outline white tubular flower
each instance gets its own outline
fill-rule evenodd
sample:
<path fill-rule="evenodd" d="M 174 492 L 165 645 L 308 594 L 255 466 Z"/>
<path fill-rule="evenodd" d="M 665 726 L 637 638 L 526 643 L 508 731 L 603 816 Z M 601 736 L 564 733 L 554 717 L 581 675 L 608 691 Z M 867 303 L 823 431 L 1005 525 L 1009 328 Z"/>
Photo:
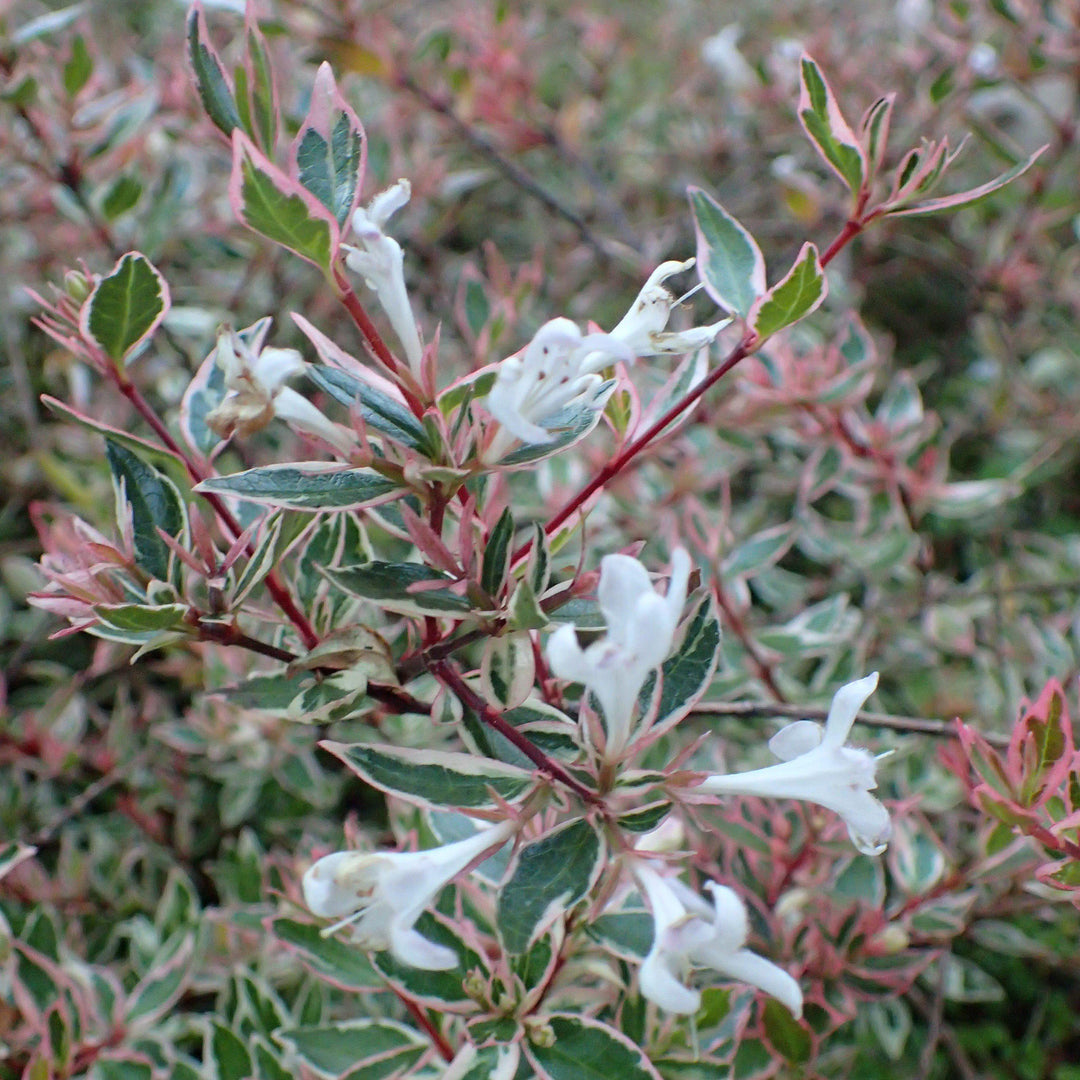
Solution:
<path fill-rule="evenodd" d="M 616 360 L 633 361 L 633 354 L 625 344 L 609 335 L 601 333 L 583 335 L 576 324 L 565 318 L 556 318 L 543 325 L 523 351 L 503 360 L 499 365 L 495 382 L 485 401 L 488 410 L 501 426 L 485 455 L 488 460 L 498 460 L 515 438 L 529 444 L 545 444 L 553 441 L 553 434 L 542 424 L 572 402 L 592 404 L 602 381 L 598 372 Z"/>
<path fill-rule="evenodd" d="M 686 599 L 690 569 L 690 557 L 682 547 L 672 553 L 672 573 L 665 596 L 656 592 L 642 563 L 621 553 L 603 557 L 597 598 L 607 626 L 607 635 L 582 650 L 577 640 L 575 629 L 569 625 L 562 626 L 550 637 L 546 651 L 553 675 L 583 684 L 597 696 L 603 709 L 607 735 L 605 755 L 610 761 L 624 751 L 632 735 L 631 717 L 639 694 L 650 672 L 667 658 Z"/>
<path fill-rule="evenodd" d="M 665 331 L 675 299 L 670 291 L 661 284 L 668 278 L 691 268 L 696 260 L 692 258 L 683 262 L 667 260 L 654 270 L 626 314 L 611 332 L 611 336 L 625 343 L 635 356 L 645 356 L 691 352 L 711 343 L 732 320 L 728 318 L 710 325 L 677 332 Z"/>
<path fill-rule="evenodd" d="M 781 968 L 745 947 L 749 929 L 746 908 L 737 895 L 730 889 L 713 881 L 706 884 L 714 899 L 711 905 L 678 880 L 664 877 L 646 861 L 635 861 L 631 868 L 645 894 L 654 918 L 653 944 L 640 969 L 639 982 L 642 996 L 669 1012 L 693 1015 L 701 1005 L 701 993 L 687 986 L 685 981 L 694 968 L 708 968 L 734 981 L 750 984 L 778 999 L 798 1018 L 802 1012 L 802 993 L 796 980 Z"/>
<path fill-rule="evenodd" d="M 741 794 L 765 797 L 802 799 L 834 811 L 844 820 L 855 847 L 864 854 L 877 855 L 884 851 L 891 833 L 891 822 L 885 806 L 869 792 L 876 787 L 876 757 L 867 750 L 845 745 L 855 718 L 863 704 L 877 686 L 878 672 L 839 688 L 833 699 L 824 729 L 819 724 L 805 719 L 786 726 L 770 740 L 769 747 L 782 763 L 742 773 L 710 776 L 695 790 L 713 794 Z"/>
<path fill-rule="evenodd" d="M 352 925 L 354 941 L 368 951 L 390 950 L 399 963 L 426 970 L 446 970 L 457 966 L 457 957 L 453 950 L 429 941 L 413 928 L 416 921 L 445 885 L 485 853 L 503 844 L 518 830 L 518 823 L 511 819 L 461 840 L 429 850 L 413 852 L 336 852 L 319 859 L 305 873 L 302 882 L 305 904 L 317 916 L 343 920 L 331 929 Z"/>
<path fill-rule="evenodd" d="M 366 208 L 357 208 L 352 215 L 352 228 L 360 247 L 347 246 L 346 265 L 363 277 L 367 286 L 374 291 L 404 351 L 411 371 L 419 377 L 422 354 L 419 332 L 405 286 L 402 249 L 395 239 L 385 234 L 384 229 L 390 217 L 409 201 L 412 189 L 407 179 L 400 179 L 388 189 L 376 195 Z"/>
<path fill-rule="evenodd" d="M 234 435 L 247 436 L 265 427 L 276 417 L 285 421 L 298 431 L 319 437 L 347 456 L 356 444 L 355 436 L 347 429 L 331 421 L 303 396 L 285 385 L 286 379 L 303 372 L 306 364 L 295 349 L 261 348 L 265 328 L 256 335 L 250 346 L 238 332 L 230 330 L 219 335 L 215 361 L 222 368 L 227 391 L 223 399 L 206 417 L 206 424 L 223 439 Z"/>

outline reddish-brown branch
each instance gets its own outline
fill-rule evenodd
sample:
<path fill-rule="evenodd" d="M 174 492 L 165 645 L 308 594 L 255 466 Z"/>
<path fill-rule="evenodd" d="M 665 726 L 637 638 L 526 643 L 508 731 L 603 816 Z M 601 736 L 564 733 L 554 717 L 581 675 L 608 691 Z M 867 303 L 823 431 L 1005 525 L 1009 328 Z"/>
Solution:
<path fill-rule="evenodd" d="M 455 1052 L 441 1032 L 436 1028 L 424 1009 L 417 1002 L 397 988 L 393 988 L 394 992 L 410 1014 L 429 1037 L 433 1044 L 445 1061 L 450 1062 L 455 1056 Z"/>
<path fill-rule="evenodd" d="M 715 576 L 713 584 L 713 590 L 717 603 L 727 622 L 749 656 L 761 680 L 776 700 L 782 703 L 787 701 L 775 680 L 771 666 L 762 655 L 742 619 L 732 605 L 723 588 L 719 576 Z"/>
<path fill-rule="evenodd" d="M 116 371 L 116 385 L 136 410 L 150 426 L 169 452 L 183 464 L 193 482 L 198 483 L 209 478 L 209 474 L 198 466 L 175 440 L 164 423 L 134 384 Z M 281 582 L 275 571 L 271 571 L 265 579 L 268 590 L 279 608 L 295 627 L 308 650 L 319 644 L 319 639 L 305 614 L 298 608 L 289 592 Z M 226 530 L 235 540 L 243 532 L 242 528 L 217 494 L 204 492 L 203 496 L 212 508 Z M 250 542 L 246 547 L 248 554 L 254 553 L 254 545 Z M 111 365 L 106 365 L 106 370 L 114 370 Z"/>
<path fill-rule="evenodd" d="M 581 784 L 561 766 L 549 758 L 525 736 L 506 721 L 500 713 L 492 707 L 466 683 L 464 679 L 452 665 L 445 661 L 437 661 L 430 664 L 429 669 L 436 678 L 453 692 L 464 705 L 471 709 L 490 727 L 506 738 L 544 772 L 569 788 L 584 801 L 594 805 L 603 806 L 603 800 L 598 794 Z"/>

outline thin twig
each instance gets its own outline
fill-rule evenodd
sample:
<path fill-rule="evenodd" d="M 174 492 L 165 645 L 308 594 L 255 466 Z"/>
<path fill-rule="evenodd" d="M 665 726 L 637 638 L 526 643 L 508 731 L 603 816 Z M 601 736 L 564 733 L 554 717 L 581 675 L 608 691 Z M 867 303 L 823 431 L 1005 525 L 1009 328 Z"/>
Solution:
<path fill-rule="evenodd" d="M 733 717 L 750 719 L 774 716 L 797 719 L 809 719 L 823 721 L 828 717 L 828 710 L 823 708 L 811 708 L 794 704 L 760 702 L 699 702 L 692 711 L 692 715 Z M 865 711 L 859 713 L 857 719 L 867 725 L 946 738 L 958 738 L 958 733 L 953 723 L 940 720 Z M 1008 747 L 1009 736 L 993 733 L 985 733 L 981 735 L 991 746 Z"/>

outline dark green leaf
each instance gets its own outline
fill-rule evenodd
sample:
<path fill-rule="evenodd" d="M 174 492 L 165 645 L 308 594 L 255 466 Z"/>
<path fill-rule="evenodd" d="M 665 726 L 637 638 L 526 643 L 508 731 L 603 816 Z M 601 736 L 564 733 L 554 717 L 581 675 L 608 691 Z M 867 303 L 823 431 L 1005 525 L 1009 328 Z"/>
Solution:
<path fill-rule="evenodd" d="M 345 371 L 328 365 L 309 364 L 306 370 L 308 377 L 318 386 L 348 408 L 356 407 L 366 425 L 392 438 L 403 445 L 419 451 L 427 457 L 433 457 L 433 448 L 424 427 L 406 406 Z"/>
<path fill-rule="evenodd" d="M 84 38 L 79 34 L 73 39 L 71 56 L 65 64 L 63 70 L 63 83 L 65 91 L 69 97 L 75 97 L 89 79 L 93 70 L 93 63 L 86 46 Z"/>
<path fill-rule="evenodd" d="M 534 782 L 531 773 L 523 769 L 466 754 L 432 750 L 418 750 L 362 744 L 350 745 L 323 741 L 320 746 L 334 754 L 369 784 L 389 793 L 429 806 L 487 808 L 495 805 L 492 793 L 505 800 L 516 799 L 532 787 Z"/>
<path fill-rule="evenodd" d="M 491 532 L 484 550 L 481 575 L 481 586 L 487 595 L 494 598 L 499 595 L 508 570 L 514 533 L 514 521 L 509 506 L 503 512 Z"/>
<path fill-rule="evenodd" d="M 390 563 L 376 560 L 359 566 L 336 568 L 323 568 L 324 575 L 340 588 L 353 595 L 373 601 L 388 609 L 409 613 L 466 615 L 473 609 L 469 600 L 446 589 L 427 589 L 411 593 L 409 589 L 413 584 L 446 581 L 448 585 L 452 580 L 449 576 L 416 563 Z"/>
<path fill-rule="evenodd" d="M 204 108 L 211 121 L 227 136 L 240 125 L 240 117 L 223 67 L 216 53 L 209 44 L 204 15 L 200 7 L 193 6 L 188 14 L 187 27 L 188 54 L 193 70 L 197 88 Z"/>
<path fill-rule="evenodd" d="M 121 257 L 110 274 L 99 282 L 83 307 L 79 323 L 83 332 L 98 344 L 110 359 L 119 362 L 154 331 L 164 316 L 170 303 L 168 287 L 163 277 L 143 254 L 130 252 Z"/>
<path fill-rule="evenodd" d="M 847 184 L 853 194 L 858 192 L 866 175 L 866 164 L 863 151 L 855 135 L 843 117 L 832 91 L 814 60 L 805 54 L 800 61 L 801 77 L 801 93 L 798 109 L 800 118 L 807 133 L 825 160 Z"/>
<path fill-rule="evenodd" d="M 181 496 L 172 482 L 143 461 L 128 449 L 106 438 L 106 459 L 117 486 L 118 512 L 124 512 L 119 504 L 120 494 L 130 507 L 133 524 L 135 554 L 138 564 L 153 577 L 163 581 L 167 579 L 170 554 L 167 544 L 157 533 L 158 528 L 172 536 L 179 536 L 185 526 L 185 512 Z"/>
<path fill-rule="evenodd" d="M 417 1058 L 427 1043 L 415 1030 L 393 1020 L 381 1019 L 348 1020 L 332 1025 L 286 1028 L 276 1031 L 274 1037 L 290 1044 L 296 1054 L 307 1065 L 329 1076 L 337 1077 L 368 1059 L 407 1049 L 415 1050 Z"/>
<path fill-rule="evenodd" d="M 523 845 L 516 855 L 511 876 L 501 890 L 498 903 L 497 923 L 505 948 L 512 953 L 525 953 L 534 939 L 560 915 L 572 909 L 590 890 L 601 868 L 603 846 L 600 836 L 586 820 L 579 819 L 565 823 L 536 841 Z"/>
<path fill-rule="evenodd" d="M 102 211 L 106 218 L 111 221 L 122 215 L 136 205 L 142 193 L 143 188 L 139 180 L 129 175 L 121 175 L 111 186 L 102 203 Z"/>
<path fill-rule="evenodd" d="M 300 465 L 289 464 L 268 466 L 203 481 L 195 490 L 233 496 L 264 505 L 287 509 L 311 511 L 356 509 L 382 501 L 405 489 L 370 469 L 356 468 L 334 468 L 320 462 Z"/>
<path fill-rule="evenodd" d="M 335 939 L 322 937 L 320 926 L 300 923 L 286 918 L 275 918 L 271 924 L 275 936 L 296 951 L 305 965 L 319 977 L 347 990 L 360 990 L 382 988 L 383 981 L 364 953 Z"/>
<path fill-rule="evenodd" d="M 642 1050 L 619 1032 L 598 1021 L 570 1015 L 553 1015 L 547 1020 L 555 1037 L 553 1045 L 526 1044 L 527 1053 L 551 1080 L 659 1080 L 659 1075 Z"/>
<path fill-rule="evenodd" d="M 217 1080 L 248 1080 L 252 1076 L 253 1066 L 251 1056 L 241 1039 L 231 1030 L 216 1020 L 212 1022 L 211 1053 L 217 1069 Z"/>

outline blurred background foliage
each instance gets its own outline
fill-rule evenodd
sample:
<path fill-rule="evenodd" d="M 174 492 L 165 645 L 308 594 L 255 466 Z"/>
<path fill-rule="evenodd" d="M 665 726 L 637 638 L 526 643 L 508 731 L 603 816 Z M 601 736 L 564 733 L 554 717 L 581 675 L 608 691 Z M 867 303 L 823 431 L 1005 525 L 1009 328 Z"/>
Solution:
<path fill-rule="evenodd" d="M 811 326 L 736 372 L 702 406 L 706 422 L 660 448 L 599 507 L 589 528 L 598 551 L 635 539 L 682 537 L 718 575 L 727 619 L 726 656 L 705 724 L 748 747 L 760 741 L 760 722 L 724 716 L 725 701 L 820 702 L 840 680 L 880 667 L 879 707 L 897 715 L 970 720 L 987 733 L 1008 730 L 1021 700 L 1055 676 L 1073 705 L 1080 666 L 1080 274 L 1077 122 L 1080 27 L 1075 4 L 1016 0 L 731 3 L 679 0 L 634 3 L 277 1 L 263 8 L 285 118 L 298 125 L 317 64 L 327 58 L 368 130 L 367 197 L 401 175 L 411 179 L 414 199 L 397 219 L 415 306 L 430 335 L 441 322 L 445 378 L 511 353 L 555 313 L 612 326 L 657 262 L 693 253 L 685 185 L 702 184 L 754 231 L 774 272 L 809 238 L 826 245 L 848 210 L 795 120 L 797 56 L 804 47 L 818 59 L 852 120 L 881 93 L 898 93 L 891 143 L 898 153 L 927 135 L 969 141 L 947 182 L 950 190 L 979 183 L 1047 142 L 1037 169 L 991 199 L 957 213 L 872 227 L 830 269 L 831 298 Z M 44 1075 L 119 1074 L 116 1063 L 178 1077 L 213 1058 L 224 1080 L 236 1049 L 209 1016 L 242 1035 L 264 1074 L 273 1075 L 275 1028 L 349 1013 L 348 1001 L 269 946 L 261 922 L 294 885 L 312 842 L 334 838 L 344 816 L 381 814 L 381 803 L 315 753 L 311 731 L 206 693 L 237 682 L 250 665 L 208 645 L 129 662 L 130 650 L 80 635 L 52 639 L 56 621 L 23 603 L 38 582 L 35 521 L 60 502 L 107 527 L 112 495 L 98 437 L 61 421 L 38 400 L 48 392 L 122 428 L 133 423 L 123 404 L 32 327 L 33 299 L 81 261 L 98 273 L 136 246 L 167 276 L 175 302 L 164 333 L 136 363 L 144 390 L 170 415 L 223 321 L 240 327 L 274 313 L 274 344 L 303 346 L 286 313 L 300 311 L 351 350 L 359 344 L 314 270 L 240 228 L 226 201 L 229 150 L 203 115 L 185 64 L 181 2 L 50 4 L 0 1 L 0 486 L 1 838 L 36 844 L 39 855 L 0 882 L 0 907 L 14 933 L 46 958 L 42 1002 L 68 994 Z M 970 883 L 971 901 L 935 928 L 910 922 L 942 882 L 986 861 L 993 836 L 962 804 L 928 737 L 885 735 L 901 751 L 886 793 L 920 807 L 912 828 L 942 854 L 940 872 L 920 878 L 892 861 L 874 882 L 844 880 L 842 863 L 811 878 L 836 906 L 882 911 L 933 962 L 901 996 L 855 995 L 802 1075 L 1080 1077 L 1080 985 L 1075 907 L 1029 884 L 1031 857 Z M 172 964 L 185 978 L 102 1056 L 106 990 L 131 997 Z M 241 18 L 220 3 L 207 16 L 222 57 L 238 62 Z M 567 490 L 611 448 L 601 435 L 548 482 Z M 845 340 L 848 382 L 823 397 L 830 356 Z M 289 451 L 271 432 L 244 452 L 267 462 Z M 10 1046 L 0 1078 L 23 1074 L 26 1049 Z M 763 533 L 779 540 L 733 562 L 742 545 Z M 15 1007 L 0 991 L 0 1040 Z M 57 974 L 76 957 L 94 977 Z M 639 387 L 662 378 L 638 365 Z M 735 1075 L 763 1072 L 749 1056 Z M 523 486 L 525 502 L 551 496 Z"/>

